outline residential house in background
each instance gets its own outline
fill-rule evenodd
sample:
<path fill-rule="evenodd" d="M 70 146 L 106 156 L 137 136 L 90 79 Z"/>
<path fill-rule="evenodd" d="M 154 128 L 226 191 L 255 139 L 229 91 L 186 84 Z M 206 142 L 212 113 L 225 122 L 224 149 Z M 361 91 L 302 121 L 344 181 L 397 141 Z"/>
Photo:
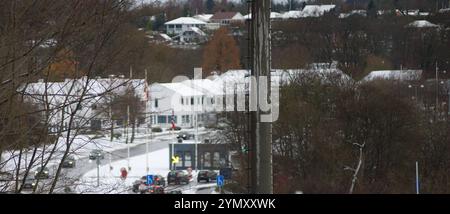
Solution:
<path fill-rule="evenodd" d="M 213 23 L 217 23 L 223 26 L 225 25 L 236 24 L 240 24 L 244 22 L 245 20 L 244 16 L 241 13 L 237 12 L 217 12 L 210 18 L 210 22 Z"/>
<path fill-rule="evenodd" d="M 123 119 L 111 121 L 110 116 L 110 112 L 101 110 L 101 107 L 110 102 L 114 96 L 120 95 L 124 95 L 130 90 L 144 103 L 148 101 L 148 89 L 147 82 L 142 79 L 129 79 L 112 77 L 110 78 L 96 78 L 92 79 L 85 77 L 77 79 L 67 79 L 61 82 L 48 82 L 40 81 L 36 83 L 29 83 L 20 87 L 18 91 L 23 94 L 26 101 L 37 104 L 42 112 L 42 117 L 49 126 L 50 131 L 55 133 L 61 129 L 67 129 L 71 120 L 70 115 L 74 114 L 71 126 L 73 128 L 77 128 L 95 130 L 100 130 L 111 126 L 111 122 L 117 123 L 114 126 L 123 126 Z M 139 120 L 138 124 L 145 124 L 145 118 Z M 81 99 L 80 106 L 78 104 Z"/>
<path fill-rule="evenodd" d="M 166 34 L 171 35 L 177 35 L 181 34 L 186 31 L 191 29 L 193 27 L 199 28 L 200 29 L 206 26 L 207 24 L 206 22 L 190 17 L 181 17 L 176 19 L 175 19 L 165 23 L 166 29 Z"/>

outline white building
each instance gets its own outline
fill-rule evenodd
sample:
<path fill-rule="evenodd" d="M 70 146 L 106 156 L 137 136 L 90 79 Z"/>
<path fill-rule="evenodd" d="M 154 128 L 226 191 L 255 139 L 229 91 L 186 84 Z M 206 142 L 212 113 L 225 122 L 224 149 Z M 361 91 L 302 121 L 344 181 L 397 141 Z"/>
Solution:
<path fill-rule="evenodd" d="M 198 19 L 190 17 L 181 17 L 176 19 L 165 23 L 166 29 L 166 33 L 170 35 L 178 35 L 188 30 L 192 27 L 200 28 L 200 29 L 206 26 L 208 24 L 207 23 Z"/>
<path fill-rule="evenodd" d="M 151 122 L 153 126 L 164 128 L 170 128 L 172 125 L 172 119 L 176 126 L 184 128 L 194 127 L 195 123 L 196 112 L 201 112 L 203 107 L 207 104 L 206 94 L 189 86 L 184 83 L 166 83 L 162 84 L 153 84 L 150 88 L 150 97 L 152 117 Z"/>
<path fill-rule="evenodd" d="M 141 102 L 147 102 L 148 94 L 147 82 L 142 79 L 126 79 L 122 78 L 90 79 L 84 77 L 79 79 L 67 79 L 62 82 L 45 82 L 29 83 L 20 87 L 18 91 L 23 94 L 27 101 L 37 104 L 42 112 L 42 116 L 47 122 L 51 131 L 55 132 L 61 129 L 65 130 L 68 127 L 71 120 L 71 114 L 75 113 L 71 125 L 74 128 L 81 128 L 102 129 L 111 125 L 111 121 L 109 116 L 109 112 L 102 112 L 100 106 L 111 100 L 114 95 L 124 95 L 130 89 L 140 98 Z M 115 122 L 117 126 L 122 126 L 124 121 L 116 120 Z M 145 124 L 145 117 L 137 123 Z M 48 119 L 45 112 L 48 112 Z M 43 111 L 47 109 L 48 104 L 48 111 Z"/>

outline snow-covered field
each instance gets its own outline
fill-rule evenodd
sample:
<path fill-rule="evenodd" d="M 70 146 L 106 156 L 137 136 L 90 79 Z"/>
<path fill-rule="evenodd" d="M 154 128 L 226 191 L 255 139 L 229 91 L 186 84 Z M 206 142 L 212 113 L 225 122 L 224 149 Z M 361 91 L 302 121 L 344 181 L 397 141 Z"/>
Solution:
<path fill-rule="evenodd" d="M 133 182 L 146 175 L 147 159 L 147 155 L 142 155 L 130 158 L 129 165 L 127 160 L 126 159 L 114 162 L 110 165 L 108 164 L 100 166 L 100 186 L 96 187 L 97 181 L 97 170 L 95 169 L 88 172 L 84 175 L 76 189 L 76 192 L 81 193 L 127 193 Z M 149 174 L 160 175 L 166 176 L 169 171 L 169 148 L 165 148 L 148 154 Z M 127 179 L 123 180 L 120 177 L 120 169 L 123 167 L 128 168 L 130 165 L 131 169 L 128 173 Z"/>
<path fill-rule="evenodd" d="M 101 193 L 120 194 L 127 194 L 131 193 L 130 189 L 134 181 L 146 175 L 147 161 L 147 155 L 141 155 L 131 158 L 130 157 L 129 165 L 132 169 L 128 173 L 127 179 L 123 180 L 120 177 L 120 169 L 124 167 L 128 167 L 128 160 L 122 160 L 114 162 L 110 165 L 109 164 L 101 166 L 99 171 L 100 179 L 100 186 L 97 187 L 97 170 L 92 170 L 85 174 L 84 175 L 76 189 L 76 193 L 95 194 Z M 149 170 L 148 174 L 155 175 L 161 175 L 165 177 L 167 182 L 167 175 L 169 171 L 169 148 L 167 148 L 155 151 L 148 154 L 148 162 Z M 211 189 L 210 193 L 215 193 L 214 191 L 215 183 L 201 184 L 197 184 L 196 179 L 197 174 L 194 170 L 192 173 L 193 177 L 190 184 L 179 188 L 184 194 L 195 194 L 200 189 Z"/>

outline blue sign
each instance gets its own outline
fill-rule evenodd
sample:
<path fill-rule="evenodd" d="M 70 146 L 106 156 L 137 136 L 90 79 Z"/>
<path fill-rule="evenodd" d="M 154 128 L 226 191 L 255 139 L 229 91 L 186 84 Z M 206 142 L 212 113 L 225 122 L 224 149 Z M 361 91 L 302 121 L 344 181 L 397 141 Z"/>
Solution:
<path fill-rule="evenodd" d="M 154 180 L 153 175 L 147 175 L 147 180 L 146 184 L 148 185 L 152 185 L 154 182 Z"/>
<path fill-rule="evenodd" d="M 218 175 L 217 178 L 217 186 L 222 187 L 224 184 L 224 176 L 222 175 Z"/>

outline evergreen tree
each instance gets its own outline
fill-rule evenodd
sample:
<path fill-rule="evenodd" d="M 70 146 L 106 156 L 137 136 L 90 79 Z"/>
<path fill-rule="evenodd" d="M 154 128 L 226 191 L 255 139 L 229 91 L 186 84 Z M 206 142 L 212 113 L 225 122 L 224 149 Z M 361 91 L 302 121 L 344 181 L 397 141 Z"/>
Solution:
<path fill-rule="evenodd" d="M 368 5 L 367 9 L 367 13 L 368 17 L 369 17 L 373 18 L 377 16 L 377 11 L 378 11 L 375 3 L 374 0 L 371 0 Z"/>
<path fill-rule="evenodd" d="M 215 4 L 214 0 L 207 0 L 206 3 L 206 9 L 208 13 L 212 13 L 215 6 Z"/>

